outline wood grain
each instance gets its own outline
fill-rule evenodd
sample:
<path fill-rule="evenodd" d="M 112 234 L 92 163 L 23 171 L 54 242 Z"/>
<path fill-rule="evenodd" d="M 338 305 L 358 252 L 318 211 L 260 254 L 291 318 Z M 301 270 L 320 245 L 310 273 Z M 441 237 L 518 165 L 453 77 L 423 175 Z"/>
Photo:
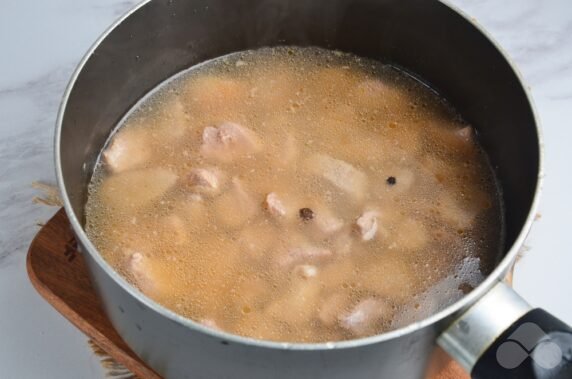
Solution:
<path fill-rule="evenodd" d="M 103 311 L 102 305 L 91 284 L 83 257 L 77 250 L 77 244 L 64 210 L 60 209 L 42 228 L 31 243 L 27 258 L 27 266 L 28 274 L 33 285 L 42 297 L 73 324 L 83 332 L 112 357 L 140 378 L 159 379 L 162 378 L 138 358 L 117 333 Z M 452 361 L 443 351 L 437 348 L 428 371 L 427 379 L 468 379 L 469 377 L 456 362 Z"/>
<path fill-rule="evenodd" d="M 98 346 L 140 378 L 160 379 L 159 375 L 143 363 L 125 343 L 117 333 L 104 313 L 101 303 L 91 284 L 85 263 L 83 258 L 77 250 L 77 245 L 64 210 L 60 209 L 39 232 L 31 243 L 27 258 L 27 269 L 30 280 L 37 291 L 45 299 L 60 313 L 95 342 Z"/>

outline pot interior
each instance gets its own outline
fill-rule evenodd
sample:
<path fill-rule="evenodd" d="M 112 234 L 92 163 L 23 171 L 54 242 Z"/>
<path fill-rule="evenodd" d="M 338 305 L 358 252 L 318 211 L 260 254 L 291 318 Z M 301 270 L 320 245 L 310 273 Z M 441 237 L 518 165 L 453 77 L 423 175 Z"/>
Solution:
<path fill-rule="evenodd" d="M 231 2 L 224 0 L 196 0 L 188 1 L 154 0 L 144 4 L 114 27 L 92 51 L 78 72 L 62 111 L 59 152 L 64 188 L 76 217 L 83 223 L 88 184 L 98 155 L 113 128 L 129 109 L 150 90 L 179 71 L 206 60 L 233 52 L 265 46 L 287 45 L 314 46 L 340 50 L 394 64 L 418 76 L 448 99 L 467 121 L 477 129 L 481 145 L 485 148 L 501 186 L 505 209 L 505 253 L 510 249 L 524 225 L 535 196 L 540 158 L 538 134 L 533 111 L 522 85 L 510 64 L 494 45 L 472 24 L 447 6 L 437 1 L 415 0 L 404 2 L 396 0 L 334 0 L 328 1 L 254 0 L 246 2 Z"/>

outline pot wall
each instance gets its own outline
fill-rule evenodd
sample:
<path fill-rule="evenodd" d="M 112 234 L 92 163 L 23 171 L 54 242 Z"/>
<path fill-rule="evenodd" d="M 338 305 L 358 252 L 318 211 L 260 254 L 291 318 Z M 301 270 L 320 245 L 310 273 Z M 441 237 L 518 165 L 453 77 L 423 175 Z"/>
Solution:
<path fill-rule="evenodd" d="M 71 82 L 62 105 L 56 138 L 58 176 L 68 214 L 86 256 L 93 280 L 113 325 L 135 352 L 158 372 L 170 378 L 241 378 L 314 378 L 319 376 L 337 378 L 422 378 L 437 334 L 468 305 L 449 311 L 433 323 L 396 334 L 391 338 L 374 338 L 339 347 L 307 350 L 269 347 L 218 334 L 206 333 L 193 323 L 179 319 L 144 297 L 112 271 L 89 242 L 82 229 L 87 187 L 96 158 L 113 128 L 129 108 L 146 93 L 168 77 L 196 63 L 235 51 L 277 44 L 313 45 L 338 49 L 398 64 L 420 75 L 446 96 L 476 128 L 496 170 L 505 197 L 507 234 L 504 259 L 493 280 L 504 276 L 519 246 L 513 245 L 525 225 L 535 195 L 539 165 L 538 137 L 533 112 L 521 83 L 510 65 L 494 45 L 471 23 L 438 1 L 418 0 L 336 0 L 324 1 L 268 0 L 235 1 L 217 0 L 153 0 L 142 5 L 105 35 L 88 55 Z M 473 300 L 484 293 L 494 282 L 488 281 L 471 294 Z"/>
<path fill-rule="evenodd" d="M 354 378 L 358 379 L 385 378 L 422 378 L 430 355 L 434 348 L 435 328 L 425 328 L 398 339 L 351 348 L 308 351 L 268 348 L 230 341 L 222 336 L 208 335 L 197 329 L 169 320 L 135 298 L 109 277 L 103 269 L 87 255 L 87 260 L 93 281 L 103 301 L 106 312 L 115 328 L 131 348 L 147 363 L 166 378 L 209 378 L 290 379 L 294 378 L 305 379 L 325 378 L 340 379 Z"/>

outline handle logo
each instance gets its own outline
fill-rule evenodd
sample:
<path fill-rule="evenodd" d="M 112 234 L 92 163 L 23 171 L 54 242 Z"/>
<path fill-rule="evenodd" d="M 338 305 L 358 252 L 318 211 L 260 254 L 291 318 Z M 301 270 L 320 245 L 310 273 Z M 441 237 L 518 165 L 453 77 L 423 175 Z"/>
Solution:
<path fill-rule="evenodd" d="M 498 363 L 505 369 L 513 369 L 519 366 L 529 357 L 539 366 L 545 369 L 551 369 L 559 365 L 563 357 L 562 351 L 556 343 L 551 341 L 550 337 L 537 325 L 531 322 L 527 322 L 518 327 L 507 339 L 506 341 L 499 346 L 496 352 L 496 358 Z"/>

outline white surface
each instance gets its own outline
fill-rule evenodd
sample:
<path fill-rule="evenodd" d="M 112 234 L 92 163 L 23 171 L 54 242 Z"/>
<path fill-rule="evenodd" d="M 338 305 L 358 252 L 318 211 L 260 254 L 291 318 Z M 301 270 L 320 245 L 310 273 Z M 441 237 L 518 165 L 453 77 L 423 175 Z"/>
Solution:
<path fill-rule="evenodd" d="M 87 345 L 85 337 L 47 305 L 34 291 L 27 279 L 25 268 L 25 255 L 27 247 L 37 229 L 35 221 L 47 219 L 55 210 L 32 205 L 31 199 L 35 192 L 29 185 L 35 180 L 53 182 L 52 137 L 57 107 L 69 76 L 82 55 L 101 32 L 136 1 L 98 0 L 67 0 L 35 1 L 3 0 L 0 4 L 0 273 L 0 378 L 102 378 L 103 372 Z M 546 149 L 546 177 L 540 212 L 543 216 L 534 226 L 527 244 L 530 248 L 516 268 L 515 286 L 533 305 L 542 306 L 572 325 L 572 256 L 569 252 L 568 227 L 572 213 L 572 170 L 572 53 L 572 2 L 568 0 L 479 0 L 450 0 L 477 20 L 512 57 L 530 86 L 543 124 Z"/>

